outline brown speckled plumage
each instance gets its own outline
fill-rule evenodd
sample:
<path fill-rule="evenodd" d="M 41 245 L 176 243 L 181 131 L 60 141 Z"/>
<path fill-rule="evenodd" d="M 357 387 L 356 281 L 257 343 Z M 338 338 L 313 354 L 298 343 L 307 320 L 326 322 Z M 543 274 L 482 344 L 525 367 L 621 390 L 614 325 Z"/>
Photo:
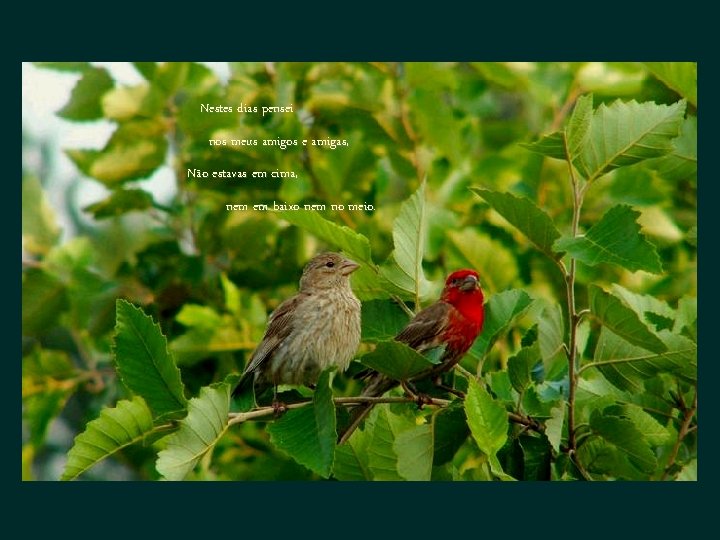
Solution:
<path fill-rule="evenodd" d="M 357 349 L 360 341 L 360 320 L 361 304 L 351 291 L 349 275 L 359 267 L 356 263 L 336 253 L 323 253 L 313 258 L 304 269 L 298 294 L 282 302 L 270 316 L 267 329 L 263 338 L 251 357 L 238 386 L 238 391 L 251 380 L 261 386 L 285 384 L 310 385 L 315 383 L 323 369 L 336 365 L 341 372 L 347 368 Z"/>

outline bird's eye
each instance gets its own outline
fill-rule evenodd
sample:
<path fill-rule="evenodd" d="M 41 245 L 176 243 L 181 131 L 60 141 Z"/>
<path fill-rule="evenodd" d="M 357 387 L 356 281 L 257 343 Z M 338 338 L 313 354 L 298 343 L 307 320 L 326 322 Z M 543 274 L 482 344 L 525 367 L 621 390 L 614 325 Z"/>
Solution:
<path fill-rule="evenodd" d="M 334 262 L 330 261 L 329 261 L 324 265 L 329 268 L 333 268 L 335 264 Z"/>

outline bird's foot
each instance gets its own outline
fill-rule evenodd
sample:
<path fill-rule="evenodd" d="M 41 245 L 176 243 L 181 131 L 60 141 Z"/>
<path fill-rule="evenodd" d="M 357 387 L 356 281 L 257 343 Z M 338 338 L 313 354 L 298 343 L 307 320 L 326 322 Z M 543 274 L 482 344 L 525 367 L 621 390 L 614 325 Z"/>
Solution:
<path fill-rule="evenodd" d="M 287 405 L 284 403 L 276 399 L 272 401 L 273 414 L 274 418 L 278 418 L 282 416 L 288 409 Z"/>
<path fill-rule="evenodd" d="M 423 408 L 424 406 L 432 403 L 432 398 L 428 395 L 424 393 L 417 392 L 417 389 L 410 383 L 406 381 L 402 381 L 401 385 L 406 395 L 410 398 L 414 400 L 417 405 L 419 410 Z"/>

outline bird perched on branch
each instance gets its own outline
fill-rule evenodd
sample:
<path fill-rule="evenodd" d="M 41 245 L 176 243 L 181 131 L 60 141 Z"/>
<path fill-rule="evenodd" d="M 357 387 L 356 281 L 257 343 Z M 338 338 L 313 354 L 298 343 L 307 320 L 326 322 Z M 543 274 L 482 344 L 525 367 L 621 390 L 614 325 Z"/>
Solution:
<path fill-rule="evenodd" d="M 440 363 L 413 377 L 413 381 L 430 378 L 437 386 L 456 393 L 453 389 L 441 385 L 441 375 L 453 368 L 470 348 L 482 329 L 484 318 L 483 293 L 479 283 L 479 275 L 475 270 L 464 269 L 453 272 L 447 277 L 441 297 L 437 302 L 420 311 L 394 339 L 405 343 L 420 353 L 443 347 Z M 363 396 L 379 397 L 389 390 L 401 384 L 407 393 L 414 394 L 411 381 L 397 381 L 376 371 L 371 371 L 365 378 L 367 382 L 362 392 Z M 345 443 L 371 410 L 373 405 L 368 403 L 355 406 L 352 410 L 350 424 L 339 436 L 339 444 Z"/>
<path fill-rule="evenodd" d="M 258 389 L 258 395 L 271 384 L 275 389 L 274 406 L 281 407 L 277 400 L 277 386 L 281 384 L 314 386 L 325 367 L 337 366 L 341 372 L 347 368 L 357 349 L 360 341 L 361 304 L 352 291 L 350 284 L 350 274 L 360 267 L 357 263 L 336 253 L 318 254 L 306 264 L 300 282 L 299 292 L 279 305 L 270 316 L 267 328 L 262 340 L 253 353 L 233 394 L 240 394 L 253 383 Z"/>

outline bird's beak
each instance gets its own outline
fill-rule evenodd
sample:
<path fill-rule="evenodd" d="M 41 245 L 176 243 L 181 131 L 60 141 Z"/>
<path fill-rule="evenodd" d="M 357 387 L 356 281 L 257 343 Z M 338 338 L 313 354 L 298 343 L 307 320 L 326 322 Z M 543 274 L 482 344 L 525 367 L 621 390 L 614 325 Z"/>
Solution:
<path fill-rule="evenodd" d="M 357 270 L 360 266 L 359 264 L 349 259 L 344 259 L 340 266 L 341 273 L 346 276 Z"/>
<path fill-rule="evenodd" d="M 469 275 L 463 279 L 459 287 L 460 290 L 465 291 L 469 291 L 476 290 L 479 286 L 477 278 L 473 275 Z"/>

